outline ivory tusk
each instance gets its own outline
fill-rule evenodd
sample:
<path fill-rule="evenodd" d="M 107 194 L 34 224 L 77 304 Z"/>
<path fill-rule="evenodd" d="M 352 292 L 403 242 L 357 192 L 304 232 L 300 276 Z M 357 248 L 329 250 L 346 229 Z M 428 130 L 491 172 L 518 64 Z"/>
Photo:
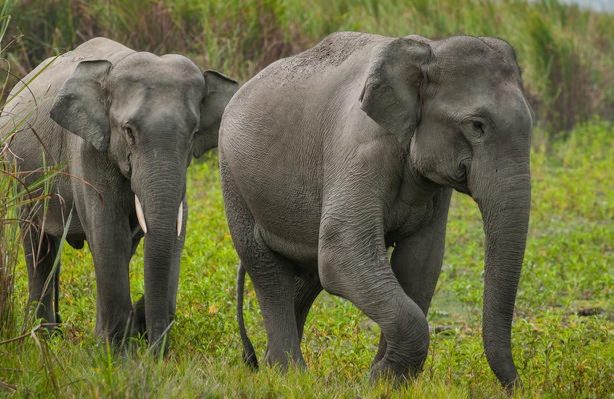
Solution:
<path fill-rule="evenodd" d="M 137 218 L 140 226 L 145 234 L 147 234 L 147 228 L 143 211 L 142 206 L 136 194 L 135 195 L 135 202 Z"/>
<path fill-rule="evenodd" d="M 181 234 L 183 218 L 183 201 L 181 201 L 178 212 L 177 219 L 177 236 L 179 237 Z"/>

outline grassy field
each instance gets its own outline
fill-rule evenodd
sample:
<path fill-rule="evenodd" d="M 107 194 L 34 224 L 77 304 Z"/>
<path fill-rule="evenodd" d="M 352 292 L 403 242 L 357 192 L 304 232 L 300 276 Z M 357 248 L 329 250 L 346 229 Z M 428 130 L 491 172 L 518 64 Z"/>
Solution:
<path fill-rule="evenodd" d="M 101 33 L 138 48 L 162 53 L 174 51 L 188 54 L 198 61 L 244 80 L 274 59 L 308 47 L 333 30 L 360 30 L 395 35 L 417 32 L 434 38 L 454 33 L 498 35 L 508 39 L 516 48 L 542 126 L 535 132 L 532 159 L 533 203 L 525 263 L 519 289 L 512 339 L 515 360 L 525 385 L 521 398 L 614 398 L 614 124 L 591 116 L 612 117 L 614 108 L 614 34 L 610 16 L 591 13 L 550 0 L 528 3 L 518 0 L 466 0 L 461 7 L 449 0 L 403 2 L 391 0 L 310 0 L 307 8 L 294 0 L 173 1 L 15 1 L 12 20 L 0 50 L 9 74 L 0 77 L 3 89 L 11 86 L 10 74 L 22 76 L 44 58 Z M 284 374 L 266 367 L 255 374 L 243 365 L 235 313 L 235 275 L 238 262 L 225 221 L 215 153 L 190 167 L 188 174 L 190 214 L 180 282 L 176 323 L 172 330 L 169 356 L 162 360 L 148 353 L 147 345 L 139 345 L 134 356 L 116 356 L 94 337 L 96 281 L 89 251 L 65 247 L 62 260 L 60 309 L 64 322 L 61 335 L 47 340 L 36 322 L 23 320 L 27 289 L 26 267 L 18 250 L 13 196 L 0 196 L 0 284 L 0 307 L 0 397 L 21 398 L 45 396 L 87 398 L 199 397 L 260 398 L 481 398 L 506 397 L 486 362 L 481 341 L 483 234 L 479 211 L 470 198 L 455 193 L 450 213 L 444 266 L 428 320 L 432 328 L 430 351 L 421 377 L 406 386 L 370 385 L 367 377 L 380 333 L 377 326 L 346 301 L 323 293 L 315 303 L 306 326 L 303 350 L 309 368 Z M 266 339 L 255 294 L 248 282 L 245 309 L 248 329 L 262 363 Z M 131 264 L 133 298 L 144 293 L 141 250 Z M 0 192 L 11 193 L 14 182 L 9 165 L 0 162 Z M 0 38 L 6 27 L 6 13 L 0 13 Z"/>
<path fill-rule="evenodd" d="M 51 395 L 61 397 L 132 397 L 357 398 L 433 397 L 486 398 L 504 396 L 486 362 L 481 343 L 483 236 L 478 208 L 467 196 L 455 194 L 449 220 L 448 240 L 443 270 L 429 318 L 432 331 L 430 352 L 423 372 L 416 382 L 399 390 L 385 384 L 373 387 L 368 384 L 368 370 L 377 345 L 379 329 L 348 302 L 322 293 L 308 318 L 303 348 L 308 365 L 307 371 L 293 370 L 286 374 L 265 368 L 255 374 L 243 366 L 234 312 L 236 258 L 225 222 L 215 154 L 206 161 L 192 166 L 189 171 L 190 218 L 179 291 L 177 321 L 172 332 L 170 356 L 162 362 L 147 353 L 146 345 L 138 348 L 139 356 L 124 358 L 114 356 L 93 338 L 95 307 L 95 279 L 88 251 L 66 250 L 63 258 L 61 312 L 64 319 L 63 336 L 47 340 L 30 325 L 24 326 L 27 336 L 14 342 L 0 344 L 0 396 L 23 397 Z M 513 351 L 526 388 L 521 397 L 548 398 L 614 398 L 614 270 L 614 189 L 614 125 L 596 122 L 578 127 L 564 143 L 534 149 L 532 158 L 534 190 L 531 225 L 513 332 Z M 248 285 L 246 309 L 247 325 L 261 360 L 266 345 L 264 330 L 253 290 Z M 22 310 L 27 296 L 25 267 L 21 264 L 16 267 L 15 307 Z M 141 255 L 131 265 L 134 297 L 143 292 Z M 18 335 L 16 330 L 2 333 L 2 340 Z M 14 316 L 21 326 L 21 311 Z"/>

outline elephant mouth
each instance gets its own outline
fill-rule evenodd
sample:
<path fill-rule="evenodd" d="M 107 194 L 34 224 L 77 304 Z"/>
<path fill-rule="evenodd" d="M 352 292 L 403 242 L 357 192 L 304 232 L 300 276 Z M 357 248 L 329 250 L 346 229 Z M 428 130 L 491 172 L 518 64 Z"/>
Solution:
<path fill-rule="evenodd" d="M 455 175 L 451 176 L 450 183 L 451 187 L 460 192 L 466 194 L 470 194 L 468 187 L 468 178 L 470 170 L 471 164 L 471 158 L 465 158 L 459 162 L 459 166 L 456 171 Z"/>
<path fill-rule="evenodd" d="M 144 211 L 141 202 L 136 194 L 134 196 L 136 216 L 139 224 L 144 234 L 148 234 L 148 229 Z M 177 237 L 180 237 L 182 229 L 183 223 L 183 205 L 184 199 L 183 197 L 179 204 L 178 209 L 176 220 L 176 229 Z"/>

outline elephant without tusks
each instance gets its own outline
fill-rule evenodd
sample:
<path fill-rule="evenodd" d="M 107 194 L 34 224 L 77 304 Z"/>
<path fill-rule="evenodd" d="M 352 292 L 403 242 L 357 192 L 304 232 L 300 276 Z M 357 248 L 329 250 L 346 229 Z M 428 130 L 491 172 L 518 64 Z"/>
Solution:
<path fill-rule="evenodd" d="M 529 156 L 533 117 L 523 89 L 514 49 L 506 42 L 497 38 L 460 36 L 433 41 L 417 36 L 393 38 L 369 34 L 344 32 L 332 34 L 313 48 L 295 56 L 275 62 L 245 84 L 229 103 L 221 122 L 219 149 L 222 186 L 229 228 L 241 262 L 238 278 L 238 316 L 246 361 L 257 367 L 255 352 L 245 332 L 241 307 L 245 270 L 253 281 L 267 333 L 267 364 L 304 364 L 300 343 L 309 308 L 322 289 L 347 299 L 378 324 L 382 334 L 371 372 L 372 380 L 385 375 L 401 381 L 420 372 L 428 353 L 429 333 L 426 316 L 442 266 L 445 232 L 452 188 L 471 196 L 480 207 L 485 231 L 485 277 L 483 317 L 483 340 L 487 359 L 500 382 L 508 389 L 521 384 L 511 353 L 511 323 L 526 241 L 531 194 Z"/>
<path fill-rule="evenodd" d="M 214 71 L 201 72 L 193 62 L 180 55 L 157 56 L 146 52 L 137 52 L 109 39 L 96 38 L 59 57 L 46 60 L 25 78 L 26 88 L 21 84 L 14 88 L 0 121 L 3 132 L 15 132 L 9 139 L 7 152 L 13 156 L 21 170 L 30 172 L 25 183 L 32 183 L 41 176 L 36 171 L 45 166 L 66 165 L 65 172 L 54 179 L 49 192 L 54 195 L 45 206 L 28 207 L 23 214 L 32 217 L 32 223 L 23 222 L 22 227 L 29 282 L 29 303 L 37 308 L 36 317 L 51 323 L 60 322 L 57 307 L 59 268 L 52 269 L 65 228 L 67 240 L 73 247 L 81 248 L 86 240 L 93 256 L 97 285 L 96 335 L 119 345 L 127 337 L 146 331 L 150 344 L 159 349 L 175 312 L 180 258 L 184 242 L 187 215 L 186 188 L 186 169 L 193 157 L 217 146 L 219 123 L 225 106 L 238 87 L 236 82 Z M 144 235 L 144 299 L 132 305 L 129 287 L 129 261 Z M 70 226 L 65 224 L 72 211 Z"/>

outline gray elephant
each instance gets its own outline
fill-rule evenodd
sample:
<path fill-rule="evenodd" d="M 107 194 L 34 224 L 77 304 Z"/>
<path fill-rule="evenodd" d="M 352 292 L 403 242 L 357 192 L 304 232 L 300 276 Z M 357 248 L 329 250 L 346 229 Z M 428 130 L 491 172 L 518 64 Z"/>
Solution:
<path fill-rule="evenodd" d="M 315 47 L 293 57 L 279 60 L 248 81 L 230 101 L 221 122 L 219 149 L 222 186 L 229 228 L 241 262 L 238 279 L 238 316 L 246 361 L 257 367 L 254 350 L 245 332 L 242 310 L 243 284 L 246 270 L 253 282 L 267 333 L 266 361 L 270 364 L 305 364 L 299 346 L 309 308 L 322 289 L 347 299 L 377 323 L 382 331 L 371 373 L 372 380 L 384 376 L 401 381 L 420 372 L 427 355 L 430 336 L 426 317 L 442 265 L 446 224 L 452 189 L 468 194 L 477 202 L 482 213 L 486 239 L 483 338 L 486 356 L 497 378 L 508 389 L 521 384 L 511 354 L 511 323 L 523 259 L 529 218 L 531 187 L 529 157 L 533 115 L 523 92 L 520 72 L 512 46 L 497 38 L 460 36 L 433 41 L 417 36 L 397 38 L 349 32 L 332 34 Z"/>
<path fill-rule="evenodd" d="M 70 214 L 71 219 L 66 231 L 67 243 L 80 249 L 86 240 L 93 256 L 97 284 L 96 303 L 97 308 L 96 335 L 119 345 L 126 338 L 145 331 L 150 343 L 158 350 L 175 314 L 180 257 L 184 243 L 187 216 L 186 189 L 186 169 L 192 159 L 217 146 L 219 123 L 225 106 L 238 87 L 236 82 L 214 71 L 201 72 L 193 62 L 180 55 L 157 56 L 146 52 L 137 52 L 109 39 L 96 38 L 59 57 L 46 60 L 23 79 L 29 86 L 17 85 L 10 96 L 16 95 L 5 108 L 0 123 L 4 131 L 17 131 L 9 138 L 7 152 L 13 155 L 22 171 L 32 171 L 25 182 L 31 183 L 40 177 L 36 172 L 43 166 L 66 165 L 65 172 L 54 179 L 50 191 L 53 195 L 45 207 L 23 209 L 34 223 L 24 222 L 22 226 L 29 281 L 29 301 L 36 304 L 36 316 L 50 323 L 58 322 L 58 267 L 52 274 L 52 267 Z M 144 298 L 133 307 L 129 287 L 129 262 L 138 244 L 144 236 Z"/>

